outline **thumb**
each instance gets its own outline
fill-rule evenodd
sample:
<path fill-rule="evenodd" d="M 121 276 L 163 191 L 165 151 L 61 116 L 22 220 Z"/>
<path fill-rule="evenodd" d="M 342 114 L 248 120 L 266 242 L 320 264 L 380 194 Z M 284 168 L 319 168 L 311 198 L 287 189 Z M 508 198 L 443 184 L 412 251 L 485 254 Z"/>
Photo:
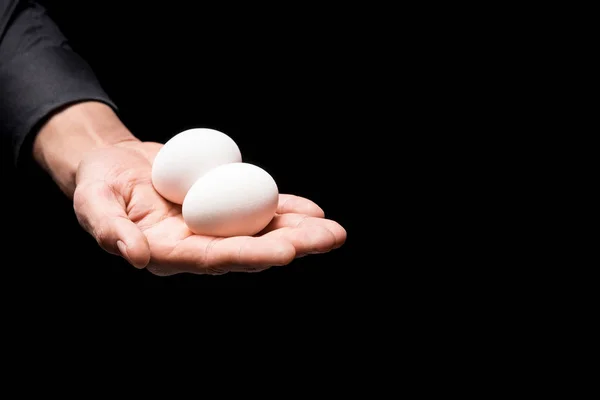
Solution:
<path fill-rule="evenodd" d="M 96 239 L 101 248 L 110 253 L 124 257 L 130 264 L 140 269 L 146 267 L 150 260 L 150 249 L 146 238 L 142 231 L 128 218 L 125 208 L 125 203 L 121 195 L 117 194 L 107 183 L 99 181 L 90 184 L 80 185 L 76 188 L 74 195 L 74 209 L 78 220 L 81 226 Z"/>

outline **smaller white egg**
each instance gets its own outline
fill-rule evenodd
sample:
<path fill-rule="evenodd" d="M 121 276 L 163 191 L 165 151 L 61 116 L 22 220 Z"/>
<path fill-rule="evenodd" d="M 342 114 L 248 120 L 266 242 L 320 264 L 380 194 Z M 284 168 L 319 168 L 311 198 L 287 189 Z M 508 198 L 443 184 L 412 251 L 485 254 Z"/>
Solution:
<path fill-rule="evenodd" d="M 161 196 L 174 203 L 182 204 L 189 189 L 201 176 L 214 167 L 227 163 L 242 162 L 241 151 L 231 137 L 217 130 L 206 128 L 193 128 L 179 133 L 166 142 L 156 155 L 152 168 L 152 182 L 154 187 Z"/>
<path fill-rule="evenodd" d="M 277 208 L 279 195 L 277 184 L 271 175 L 261 168 L 252 164 L 239 162 L 221 165 L 209 171 L 196 181 L 187 194 L 182 205 L 182 212 L 184 220 L 190 230 L 196 234 L 203 235 L 224 237 L 239 236 L 251 236 L 258 233 L 267 226 L 274 216 Z"/>

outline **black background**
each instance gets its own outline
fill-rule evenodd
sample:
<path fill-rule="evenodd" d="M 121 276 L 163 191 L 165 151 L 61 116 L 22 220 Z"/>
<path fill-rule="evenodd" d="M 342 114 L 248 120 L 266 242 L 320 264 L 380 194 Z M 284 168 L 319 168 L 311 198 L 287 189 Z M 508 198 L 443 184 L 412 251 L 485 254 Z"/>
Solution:
<path fill-rule="evenodd" d="M 241 338 L 247 343 L 248 331 L 261 327 L 254 317 L 262 310 L 274 311 L 277 338 L 285 340 L 282 349 L 303 348 L 293 334 L 300 332 L 304 344 L 309 332 L 326 346 L 319 358 L 343 347 L 343 361 L 367 355 L 388 356 L 395 350 L 411 371 L 450 349 L 465 349 L 454 341 L 454 331 L 472 341 L 490 327 L 482 323 L 463 335 L 461 315 L 476 306 L 483 310 L 468 318 L 478 322 L 491 311 L 482 300 L 498 278 L 481 279 L 488 267 L 486 258 L 475 259 L 473 242 L 461 235 L 465 214 L 451 202 L 475 203 L 456 194 L 457 175 L 450 166 L 458 160 L 453 145 L 466 126 L 451 114 L 460 104 L 457 90 L 444 90 L 444 82 L 462 83 L 447 71 L 452 59 L 421 39 L 431 33 L 428 24 L 404 24 L 414 16 L 404 12 L 401 18 L 385 9 L 369 13 L 348 7 L 324 9 L 313 6 L 282 9 L 235 4 L 195 2 L 193 10 L 178 2 L 159 3 L 106 1 L 102 2 L 62 1 L 46 5 L 76 50 L 91 64 L 105 89 L 119 106 L 122 120 L 141 139 L 163 142 L 184 129 L 203 126 L 218 129 L 232 136 L 240 147 L 245 160 L 261 165 L 275 177 L 281 191 L 311 198 L 325 210 L 326 216 L 341 223 L 349 233 L 346 245 L 327 254 L 308 256 L 258 274 L 152 276 L 101 250 L 76 222 L 71 204 L 43 174 L 25 179 L 8 174 L 1 198 L 4 225 L 2 291 L 14 293 L 5 303 L 10 309 L 32 298 L 48 318 L 46 327 L 55 327 L 56 308 L 65 307 L 85 317 L 91 309 L 80 309 L 82 294 L 90 293 L 102 303 L 118 298 L 117 289 L 176 289 L 171 296 L 135 296 L 133 309 L 118 302 L 130 321 L 137 321 L 141 311 L 150 310 L 161 327 L 174 327 L 168 317 L 181 306 L 190 305 L 193 310 L 184 320 L 205 322 L 200 331 L 206 332 L 207 312 L 231 298 L 243 315 L 221 314 L 233 322 L 247 316 Z M 211 293 L 211 298 L 198 304 L 204 289 L 258 289 L 249 298 Z M 165 344 L 154 331 L 139 330 L 140 335 Z M 263 291 L 274 288 L 283 290 L 259 303 Z M 31 313 L 20 313 L 21 318 L 42 325 Z M 182 299 L 177 292 L 185 290 L 199 297 Z M 387 31 L 404 25 L 399 36 Z M 417 352 L 416 362 L 406 361 L 411 352 Z M 114 320 L 114 314 L 103 309 L 102 314 Z M 121 327 L 110 332 L 121 337 Z M 60 297 L 72 304 L 52 301 Z M 467 268 L 475 260 L 477 270 Z M 294 322 L 285 326 L 286 316 Z M 447 176 L 448 185 L 439 184 Z"/>
<path fill-rule="evenodd" d="M 347 244 L 331 253 L 298 259 L 288 266 L 273 268 L 260 274 L 228 274 L 221 276 L 178 275 L 171 277 L 156 277 L 145 271 L 137 271 L 118 257 L 107 254 L 77 224 L 70 203 L 43 173 L 25 182 L 19 178 L 9 196 L 3 196 L 10 216 L 6 242 L 15 279 L 6 282 L 62 290 L 71 286 L 112 288 L 151 287 L 300 287 L 307 290 L 322 288 L 365 288 L 367 274 L 375 255 L 364 259 L 358 249 L 374 252 L 365 241 L 359 242 L 358 218 L 373 218 L 372 225 L 379 224 L 382 210 L 372 211 L 364 201 L 376 183 L 366 166 L 374 155 L 367 145 L 372 124 L 366 113 L 364 90 L 369 83 L 363 78 L 370 61 L 359 26 L 346 22 L 342 10 L 319 10 L 283 12 L 273 19 L 273 9 L 247 9 L 225 5 L 221 7 L 197 5 L 192 10 L 175 2 L 151 4 L 145 1 L 125 9 L 120 2 L 67 2 L 43 2 L 72 45 L 92 66 L 104 88 L 119 107 L 122 120 L 140 139 L 164 142 L 182 130 L 194 127 L 210 127 L 227 133 L 238 143 L 245 161 L 260 165 L 274 176 L 282 193 L 292 193 L 312 199 L 324 209 L 328 218 L 338 221 L 348 232 Z M 376 232 L 362 229 L 365 237 Z"/>
<path fill-rule="evenodd" d="M 452 56 L 435 47 L 447 34 L 419 21 L 409 24 L 414 14 L 403 12 L 400 16 L 385 9 L 371 12 L 349 6 L 325 9 L 314 6 L 281 8 L 195 2 L 193 9 L 180 2 L 122 2 L 44 1 L 75 49 L 90 62 L 106 90 L 119 106 L 122 120 L 140 139 L 162 141 L 189 127 L 211 127 L 230 134 L 240 146 L 245 160 L 261 165 L 273 175 L 282 191 L 311 198 L 348 230 L 347 244 L 331 253 L 306 257 L 261 273 L 214 276 L 179 275 L 165 278 L 134 269 L 118 257 L 107 254 L 77 224 L 70 203 L 43 174 L 25 180 L 2 168 L 6 183 L 1 196 L 4 226 L 2 288 L 22 291 L 6 303 L 10 307 L 39 289 L 52 296 L 72 293 L 72 289 L 101 289 L 100 300 L 115 298 L 115 289 L 156 288 L 190 289 L 194 294 L 210 288 L 300 289 L 300 309 L 292 308 L 287 296 L 270 297 L 267 303 L 257 303 L 258 295 L 236 304 L 250 317 L 258 304 L 277 311 L 276 322 L 289 315 L 296 323 L 285 333 L 297 333 L 304 325 L 295 321 L 300 317 L 319 323 L 310 332 L 327 346 L 325 353 L 343 345 L 345 360 L 367 354 L 388 355 L 395 349 L 402 351 L 402 361 L 414 349 L 417 361 L 431 364 L 429 355 L 440 347 L 464 350 L 449 338 L 463 327 L 458 316 L 470 307 L 482 307 L 484 294 L 472 294 L 471 287 L 487 293 L 497 277 L 470 284 L 487 270 L 487 259 L 477 259 L 477 272 L 466 268 L 475 246 L 459 232 L 465 216 L 451 201 L 474 204 L 457 195 L 454 186 L 460 177 L 449 168 L 458 160 L 452 147 L 466 127 L 451 111 L 462 106 L 458 90 L 445 90 L 446 83 L 463 84 L 451 72 Z M 136 298 L 132 318 L 148 307 L 147 298 Z M 463 337 L 472 340 L 489 328 L 481 324 Z M 225 298 L 219 297 L 191 317 L 200 316 Z M 400 37 L 387 31 L 402 25 Z M 152 331 L 142 333 L 161 343 Z M 167 314 L 153 313 L 162 322 Z M 489 315 L 488 308 L 473 318 Z M 393 346 L 384 340 L 393 334 Z M 435 40 L 422 43 L 431 34 Z M 446 176 L 449 185 L 439 185 Z M 331 301 L 324 301 L 323 290 Z"/>

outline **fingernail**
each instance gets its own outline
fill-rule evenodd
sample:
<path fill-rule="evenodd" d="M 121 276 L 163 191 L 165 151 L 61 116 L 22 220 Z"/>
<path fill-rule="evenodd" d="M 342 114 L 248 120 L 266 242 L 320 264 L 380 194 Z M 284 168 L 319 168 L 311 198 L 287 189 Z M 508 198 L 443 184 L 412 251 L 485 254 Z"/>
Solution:
<path fill-rule="evenodd" d="M 117 246 L 123 257 L 129 261 L 129 257 L 127 253 L 127 248 L 125 244 L 120 240 L 117 241 Z"/>
<path fill-rule="evenodd" d="M 140 262 L 134 263 L 129 256 L 125 243 L 120 240 L 117 241 L 117 246 L 122 256 L 132 265 L 136 268 L 141 269 L 145 268 L 147 264 L 140 264 Z"/>

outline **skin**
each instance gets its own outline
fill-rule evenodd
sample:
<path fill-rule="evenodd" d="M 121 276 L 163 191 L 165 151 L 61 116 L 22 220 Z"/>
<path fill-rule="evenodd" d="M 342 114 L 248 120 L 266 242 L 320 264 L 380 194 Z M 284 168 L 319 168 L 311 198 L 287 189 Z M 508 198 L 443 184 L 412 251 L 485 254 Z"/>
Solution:
<path fill-rule="evenodd" d="M 274 266 L 287 265 L 296 258 L 312 254 L 324 253 L 342 246 L 346 239 L 346 230 L 337 222 L 324 218 L 324 211 L 310 199 L 281 193 L 276 216 L 259 235 L 224 238 L 196 235 L 187 229 L 181 214 L 181 206 L 167 201 L 154 190 L 151 180 L 151 163 L 163 144 L 139 141 L 123 124 L 111 108 L 99 102 L 82 102 L 68 107 L 53 115 L 43 126 L 36 137 L 33 148 L 34 158 L 73 202 L 74 210 L 81 226 L 96 239 L 99 245 L 109 253 L 121 256 L 137 268 L 146 268 L 155 275 L 163 276 L 185 273 L 217 275 L 232 272 L 259 272 Z"/>

